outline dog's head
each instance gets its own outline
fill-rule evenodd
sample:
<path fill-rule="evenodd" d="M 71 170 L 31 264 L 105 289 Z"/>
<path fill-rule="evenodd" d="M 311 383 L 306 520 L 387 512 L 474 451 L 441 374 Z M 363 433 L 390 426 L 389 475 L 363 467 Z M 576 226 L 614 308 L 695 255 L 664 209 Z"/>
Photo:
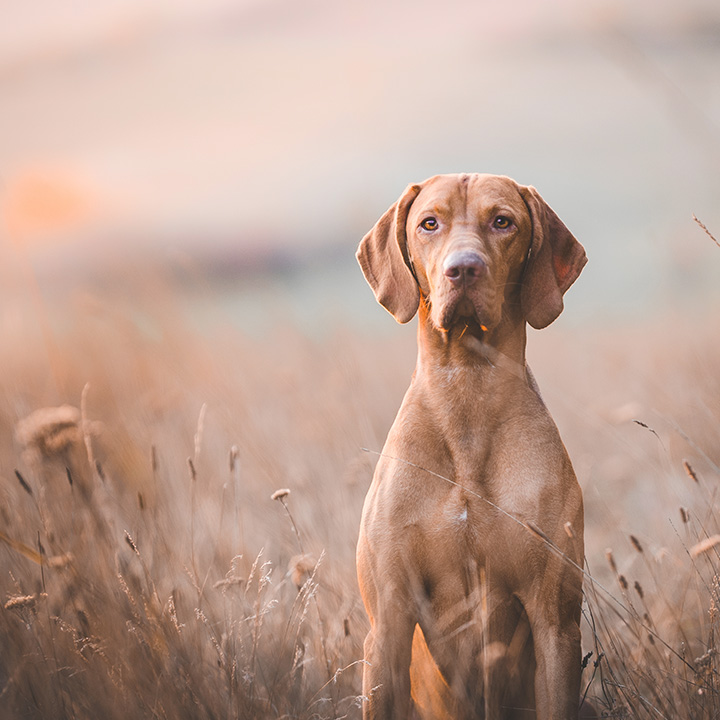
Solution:
<path fill-rule="evenodd" d="M 563 309 L 563 295 L 578 276 L 586 262 L 586 252 L 534 188 L 522 186 L 507 177 L 473 174 L 469 175 L 440 175 L 408 188 L 362 240 L 357 253 L 359 263 L 379 302 L 401 323 L 408 322 L 417 311 L 421 297 L 429 305 L 431 321 L 438 330 L 448 331 L 455 323 L 473 321 L 484 330 L 491 330 L 500 323 L 506 303 L 513 303 L 520 307 L 525 320 L 536 329 L 552 323 Z"/>

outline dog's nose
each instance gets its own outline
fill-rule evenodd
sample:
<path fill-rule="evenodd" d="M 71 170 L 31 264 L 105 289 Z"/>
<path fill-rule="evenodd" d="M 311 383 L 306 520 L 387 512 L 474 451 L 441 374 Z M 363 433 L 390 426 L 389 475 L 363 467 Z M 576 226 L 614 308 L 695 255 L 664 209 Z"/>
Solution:
<path fill-rule="evenodd" d="M 467 286 L 471 285 L 486 272 L 487 266 L 485 262 L 477 253 L 468 250 L 453 252 L 446 258 L 443 267 L 445 275 L 452 284 L 463 284 Z"/>

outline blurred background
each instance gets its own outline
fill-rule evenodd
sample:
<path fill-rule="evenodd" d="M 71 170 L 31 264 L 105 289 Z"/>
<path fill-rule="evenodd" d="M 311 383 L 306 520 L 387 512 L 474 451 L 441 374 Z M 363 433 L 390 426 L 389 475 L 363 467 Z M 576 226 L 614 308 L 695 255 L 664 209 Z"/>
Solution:
<path fill-rule="evenodd" d="M 591 261 L 567 304 L 569 321 L 615 322 L 718 303 L 718 249 L 692 218 L 693 213 L 720 237 L 720 5 L 714 0 L 467 1 L 201 0 L 119 0 L 15 3 L 0 1 L 0 187 L 3 313 L 9 323 L 17 293 L 30 289 L 52 308 L 60 297 L 87 287 L 131 296 L 138 276 L 159 269 L 192 294 L 188 308 L 204 324 L 218 312 L 251 332 L 287 317 L 314 332 L 332 322 L 368 323 L 392 330 L 392 321 L 373 301 L 353 260 L 356 243 L 408 184 L 437 173 L 473 171 L 506 174 L 537 187 L 587 249 Z"/>
<path fill-rule="evenodd" d="M 717 717 L 720 516 L 715 512 L 720 471 L 720 246 L 720 137 L 720 3 L 716 0 L 194 0 L 0 0 L 0 648 L 0 696 L 11 718 L 85 717 L 346 717 L 358 716 L 362 645 L 368 625 L 358 593 L 354 559 L 361 507 L 378 455 L 411 376 L 416 350 L 413 328 L 401 328 L 375 301 L 354 259 L 358 241 L 409 184 L 443 172 L 490 172 L 534 185 L 586 248 L 590 262 L 567 295 L 565 314 L 528 343 L 529 359 L 585 492 L 587 569 L 631 609 L 625 616 L 589 581 L 585 588 L 602 636 L 585 623 L 585 646 L 611 659 L 599 706 L 619 717 Z M 661 640 L 657 645 L 639 622 L 640 600 Z M 699 673 L 689 675 L 663 648 L 694 660 Z M 644 716 L 627 688 L 647 693 Z"/>

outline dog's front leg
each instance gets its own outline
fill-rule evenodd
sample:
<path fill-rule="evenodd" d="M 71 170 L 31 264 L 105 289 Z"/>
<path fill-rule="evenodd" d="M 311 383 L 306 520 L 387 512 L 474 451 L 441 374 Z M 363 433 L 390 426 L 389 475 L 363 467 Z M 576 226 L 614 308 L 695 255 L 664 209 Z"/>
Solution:
<path fill-rule="evenodd" d="M 412 641 L 415 622 L 408 616 L 398 612 L 394 617 L 383 614 L 376 618 L 371 629 L 366 638 L 364 648 L 365 664 L 363 674 L 363 692 L 364 696 L 363 715 L 364 720 L 404 720 L 409 717 L 411 692 L 410 687 L 410 666 L 412 650 Z"/>
<path fill-rule="evenodd" d="M 574 720 L 578 719 L 581 673 L 581 642 L 579 625 L 572 620 L 559 624 L 556 618 L 541 617 L 531 618 L 537 664 L 535 680 L 536 707 L 538 720 Z"/>

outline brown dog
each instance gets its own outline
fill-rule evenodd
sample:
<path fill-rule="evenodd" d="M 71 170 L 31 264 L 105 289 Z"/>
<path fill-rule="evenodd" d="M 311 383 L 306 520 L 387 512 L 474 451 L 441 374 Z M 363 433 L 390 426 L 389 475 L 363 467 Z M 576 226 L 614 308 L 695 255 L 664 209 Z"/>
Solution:
<path fill-rule="evenodd" d="M 577 717 L 580 688 L 580 618 L 583 553 L 583 508 L 581 492 L 563 444 L 525 363 L 526 322 L 538 329 L 549 325 L 563 309 L 563 296 L 587 262 L 584 249 L 535 190 L 505 177 L 475 174 L 438 176 L 409 187 L 362 240 L 356 257 L 379 302 L 402 324 L 419 314 L 417 368 L 379 460 L 364 507 L 357 554 L 360 589 L 372 626 L 365 643 L 364 718 L 401 720 L 409 716 L 412 695 L 421 714 L 474 718 L 530 718 L 564 720 Z"/>

